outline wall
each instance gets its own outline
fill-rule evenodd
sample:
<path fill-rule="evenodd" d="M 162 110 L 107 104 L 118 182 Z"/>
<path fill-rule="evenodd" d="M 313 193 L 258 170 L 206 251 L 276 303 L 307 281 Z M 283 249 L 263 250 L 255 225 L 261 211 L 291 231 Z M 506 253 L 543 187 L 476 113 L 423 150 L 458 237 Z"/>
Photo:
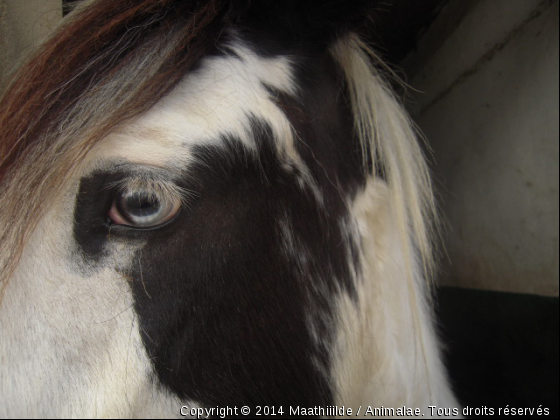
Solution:
<path fill-rule="evenodd" d="M 30 51 L 47 36 L 62 18 L 62 0 L 0 0 L 0 87 L 2 86 L 1 81 L 5 79 L 20 58 Z"/>
<path fill-rule="evenodd" d="M 499 0 L 466 2 L 451 0 L 420 42 L 418 51 L 407 58 L 403 66 L 410 76 L 409 84 L 419 90 L 411 98 L 410 109 L 417 123 L 428 139 L 435 161 L 434 170 L 440 195 L 441 209 L 448 227 L 444 236 L 447 254 L 443 259 L 442 284 L 506 291 L 558 295 L 559 269 L 559 199 L 558 195 L 559 173 L 559 64 L 558 1 Z"/>

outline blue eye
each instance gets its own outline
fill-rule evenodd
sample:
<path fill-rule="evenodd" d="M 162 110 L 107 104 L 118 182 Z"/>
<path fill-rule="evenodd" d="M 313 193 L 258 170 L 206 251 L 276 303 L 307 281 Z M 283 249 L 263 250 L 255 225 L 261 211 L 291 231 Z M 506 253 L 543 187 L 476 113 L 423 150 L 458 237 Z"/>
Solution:
<path fill-rule="evenodd" d="M 128 191 L 121 193 L 115 198 L 112 206 L 109 212 L 109 217 L 114 224 L 142 228 L 156 227 L 165 223 L 173 218 L 179 210 L 181 205 L 180 200 L 164 197 L 154 191 L 146 190 L 138 190 L 134 191 Z"/>

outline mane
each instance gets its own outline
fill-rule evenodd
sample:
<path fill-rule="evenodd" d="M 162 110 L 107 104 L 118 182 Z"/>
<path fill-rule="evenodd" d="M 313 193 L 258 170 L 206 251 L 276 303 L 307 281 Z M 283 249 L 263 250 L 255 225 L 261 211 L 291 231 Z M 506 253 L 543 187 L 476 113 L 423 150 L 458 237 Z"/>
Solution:
<path fill-rule="evenodd" d="M 415 347 L 413 351 L 424 362 L 425 370 L 416 374 L 425 379 L 432 399 L 438 391 L 430 388 L 430 384 L 440 380 L 426 367 L 434 364 L 431 358 L 437 345 L 433 342 L 427 326 L 431 325 L 433 280 L 436 265 L 434 249 L 434 243 L 438 233 L 438 218 L 429 170 L 412 121 L 390 89 L 390 85 L 378 68 L 388 70 L 391 77 L 396 77 L 370 48 L 354 34 L 343 38 L 333 45 L 331 52 L 343 69 L 353 111 L 355 128 L 362 146 L 362 154 L 373 164 L 371 182 L 376 180 L 376 173 L 382 173 L 388 188 L 391 215 L 398 230 L 398 239 L 403 255 L 405 289 L 415 329 L 409 332 L 414 338 Z M 375 205 L 367 201 L 368 206 Z M 368 219 L 367 223 L 376 223 Z"/>
<path fill-rule="evenodd" d="M 24 64 L 13 80 L 0 102 L 0 201 L 0 280 L 3 289 L 41 215 L 47 210 L 51 197 L 55 197 L 63 181 L 72 173 L 94 145 L 119 126 L 149 109 L 170 91 L 206 55 L 212 52 L 225 36 L 223 29 L 232 18 L 231 5 L 226 0 L 192 1 L 162 0 L 101 0 L 70 15 L 36 55 Z M 415 266 L 422 266 L 426 278 L 430 278 L 433 265 L 431 222 L 434 218 L 434 204 L 428 172 L 412 125 L 376 69 L 380 61 L 356 35 L 342 37 L 331 46 L 331 53 L 343 68 L 355 119 L 355 127 L 362 144 L 364 155 L 371 152 L 371 160 L 385 175 L 390 191 L 392 206 L 406 258 L 411 290 L 415 289 Z"/>
<path fill-rule="evenodd" d="M 383 75 L 377 70 L 376 65 L 385 66 L 372 50 L 356 36 L 350 36 L 335 44 L 332 49 L 333 54 L 344 70 L 354 113 L 355 127 L 362 145 L 363 154 L 370 153 L 374 173 L 383 172 L 391 192 L 391 201 L 401 238 L 404 242 L 407 261 L 412 261 L 418 254 L 425 279 L 432 280 L 434 267 L 433 245 L 434 230 L 437 226 L 436 209 L 430 175 L 423 152 L 418 142 L 418 136 L 413 123 L 404 111 L 403 107 L 391 92 Z"/>
<path fill-rule="evenodd" d="M 149 109 L 172 89 L 199 60 L 214 48 L 221 36 L 229 12 L 227 2 L 220 0 L 197 1 L 153 0 L 101 0 L 80 9 L 67 18 L 53 36 L 16 73 L 0 101 L 0 207 L 0 280 L 3 290 L 18 261 L 25 243 L 62 183 L 73 171 L 91 148 L 119 125 Z"/>

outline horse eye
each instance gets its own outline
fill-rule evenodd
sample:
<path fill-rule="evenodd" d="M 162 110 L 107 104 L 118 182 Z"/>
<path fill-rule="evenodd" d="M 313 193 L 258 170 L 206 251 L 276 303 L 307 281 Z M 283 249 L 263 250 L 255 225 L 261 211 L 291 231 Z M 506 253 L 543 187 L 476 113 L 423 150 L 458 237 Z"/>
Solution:
<path fill-rule="evenodd" d="M 139 190 L 137 191 L 127 191 L 116 196 L 109 212 L 109 217 L 114 224 L 142 228 L 147 228 L 156 227 L 165 223 L 172 219 L 178 212 L 180 208 L 180 199 L 164 197 L 154 191 Z"/>

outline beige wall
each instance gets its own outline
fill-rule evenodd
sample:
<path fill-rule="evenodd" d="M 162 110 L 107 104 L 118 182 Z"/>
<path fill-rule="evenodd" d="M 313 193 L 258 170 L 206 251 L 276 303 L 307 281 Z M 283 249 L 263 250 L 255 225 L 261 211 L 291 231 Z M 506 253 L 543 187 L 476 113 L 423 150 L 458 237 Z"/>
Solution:
<path fill-rule="evenodd" d="M 558 295 L 559 283 L 559 22 L 558 1 L 512 0 L 473 1 L 456 26 L 445 29 L 445 22 L 452 18 L 454 9 L 462 8 L 463 0 L 451 0 L 435 23 L 425 36 L 418 53 L 404 63 L 412 77 L 408 83 L 421 91 L 412 98 L 410 109 L 433 149 L 442 211 L 448 225 L 445 240 L 448 257 L 444 259 L 441 281 L 445 284 L 505 291 Z"/>
<path fill-rule="evenodd" d="M 62 17 L 62 0 L 0 0 L 0 80 L 4 79 L 20 58 L 30 51 L 43 40 L 58 23 Z"/>

